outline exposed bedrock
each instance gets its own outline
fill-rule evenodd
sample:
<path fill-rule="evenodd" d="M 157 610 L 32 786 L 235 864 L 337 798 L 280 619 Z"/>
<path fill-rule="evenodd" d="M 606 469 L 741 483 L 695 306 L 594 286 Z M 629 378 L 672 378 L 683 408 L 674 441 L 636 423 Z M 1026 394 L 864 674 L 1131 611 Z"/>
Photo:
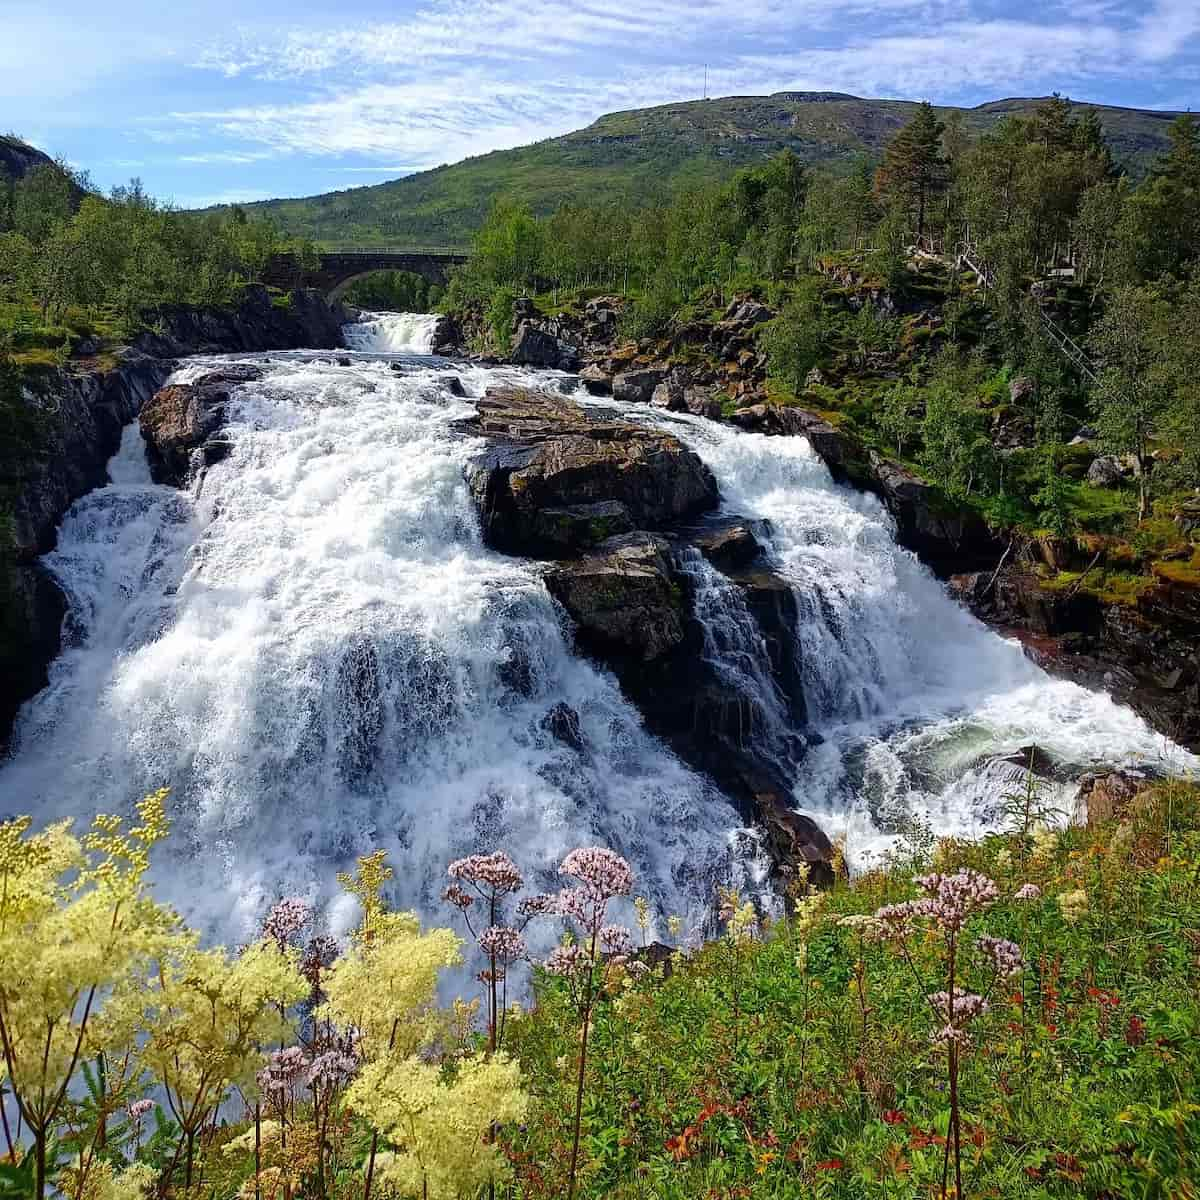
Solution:
<path fill-rule="evenodd" d="M 557 559 L 546 573 L 546 587 L 572 619 L 579 648 L 611 669 L 648 724 L 686 763 L 710 776 L 760 830 L 773 861 L 780 868 L 803 860 L 814 865 L 817 877 L 827 877 L 833 848 L 817 825 L 792 810 L 791 779 L 804 751 L 804 703 L 796 654 L 797 605 L 789 586 L 771 571 L 764 555 L 763 523 L 709 515 L 719 499 L 713 477 L 695 455 L 670 435 L 627 422 L 594 417 L 562 395 L 503 387 L 488 392 L 467 429 L 490 439 L 487 447 L 466 469 L 487 541 L 501 551 Z M 769 726 L 762 697 L 713 660 L 696 607 L 697 552 L 721 575 L 757 631 L 757 646 L 772 711 L 788 713 L 787 730 Z"/>

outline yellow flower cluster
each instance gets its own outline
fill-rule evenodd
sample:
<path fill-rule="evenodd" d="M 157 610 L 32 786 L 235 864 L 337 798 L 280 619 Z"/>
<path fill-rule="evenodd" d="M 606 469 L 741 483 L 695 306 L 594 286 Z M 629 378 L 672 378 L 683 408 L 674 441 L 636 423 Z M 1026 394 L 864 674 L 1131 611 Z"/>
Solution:
<path fill-rule="evenodd" d="M 422 1196 L 432 1200 L 456 1200 L 460 1197 L 478 1195 L 486 1185 L 503 1181 L 508 1165 L 488 1136 L 493 1124 L 520 1121 L 528 1109 L 528 1098 L 521 1089 L 519 1065 L 502 1053 L 466 1060 L 450 1075 L 440 1067 L 411 1057 L 399 1062 L 389 1056 L 368 1064 L 347 1091 L 347 1104 L 382 1134 L 393 1150 L 378 1157 L 379 1180 L 403 1196 Z"/>

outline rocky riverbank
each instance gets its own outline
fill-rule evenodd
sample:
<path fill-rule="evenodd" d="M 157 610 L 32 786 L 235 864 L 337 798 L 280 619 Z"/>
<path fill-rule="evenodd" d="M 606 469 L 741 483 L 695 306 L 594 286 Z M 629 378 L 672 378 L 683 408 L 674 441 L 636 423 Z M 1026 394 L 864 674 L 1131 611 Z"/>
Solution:
<path fill-rule="evenodd" d="M 58 525 L 69 507 L 83 495 L 107 482 L 107 463 L 118 448 L 123 428 L 138 416 L 163 385 L 181 356 L 202 353 L 231 353 L 306 347 L 341 348 L 341 325 L 349 316 L 340 306 L 329 306 L 317 292 L 302 291 L 275 298 L 263 287 L 246 287 L 237 306 L 226 308 L 171 306 L 149 315 L 149 329 L 106 361 L 96 356 L 97 347 L 78 347 L 79 358 L 63 367 L 26 373 L 20 399 L 36 432 L 36 448 L 6 468 L 11 524 L 7 563 L 0 558 L 0 751 L 4 750 L 18 707 L 45 685 L 48 665 L 60 651 L 65 598 L 37 560 L 55 546 Z M 178 464 L 177 456 L 155 463 L 156 474 L 165 479 Z"/>

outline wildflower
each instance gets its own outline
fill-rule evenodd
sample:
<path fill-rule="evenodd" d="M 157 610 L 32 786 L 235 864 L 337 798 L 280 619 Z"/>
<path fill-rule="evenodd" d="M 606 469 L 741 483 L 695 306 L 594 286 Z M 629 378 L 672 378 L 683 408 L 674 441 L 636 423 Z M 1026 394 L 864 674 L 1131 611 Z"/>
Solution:
<path fill-rule="evenodd" d="M 574 978 L 584 973 L 590 965 L 590 961 L 585 951 L 576 944 L 557 946 L 545 960 L 544 968 L 550 974 L 566 978 Z"/>
<path fill-rule="evenodd" d="M 601 928 L 599 932 L 600 941 L 605 952 L 615 955 L 630 955 L 633 951 L 632 937 L 629 930 L 622 926 L 611 924 Z"/>
<path fill-rule="evenodd" d="M 1058 848 L 1059 836 L 1057 831 L 1045 826 L 1040 826 L 1033 835 L 1032 859 L 1036 862 L 1047 863 L 1052 859 Z"/>
<path fill-rule="evenodd" d="M 995 859 L 995 864 L 998 870 L 1005 873 L 1012 865 L 1012 856 L 1010 850 L 1006 847 L 1002 847 L 997 853 Z"/>
<path fill-rule="evenodd" d="M 915 882 L 930 898 L 921 910 L 921 915 L 931 916 L 940 926 L 949 931 L 960 930 L 971 915 L 994 902 L 999 897 L 999 890 L 992 880 L 966 867 L 950 876 L 936 872 L 915 878 Z"/>
<path fill-rule="evenodd" d="M 312 907 L 300 897 L 288 897 L 275 904 L 263 921 L 263 935 L 274 940 L 282 951 L 310 920 L 312 915 Z"/>
<path fill-rule="evenodd" d="M 1014 900 L 1023 901 L 1032 901 L 1040 899 L 1042 895 L 1041 889 L 1036 884 L 1030 883 L 1026 883 L 1019 888 L 1014 894 Z"/>
<path fill-rule="evenodd" d="M 1020 947 L 1011 941 L 984 935 L 975 942 L 978 948 L 990 960 L 998 979 L 1007 981 L 1020 973 L 1024 966 L 1023 954 Z"/>
<path fill-rule="evenodd" d="M 902 940 L 911 933 L 914 918 L 925 915 L 927 901 L 910 901 L 902 903 L 883 906 L 876 911 L 875 918 L 882 937 L 887 940 Z"/>
<path fill-rule="evenodd" d="M 513 928 L 504 926 L 491 926 L 478 937 L 479 944 L 484 953 L 494 958 L 497 964 L 507 965 L 525 958 L 528 953 L 525 940 L 519 931 Z"/>
<path fill-rule="evenodd" d="M 312 1060 L 306 1082 L 310 1088 L 339 1088 L 348 1083 L 358 1069 L 359 1063 L 357 1056 L 343 1050 L 332 1050 L 319 1055 Z"/>
<path fill-rule="evenodd" d="M 559 898 L 556 894 L 541 893 L 522 899 L 519 903 L 517 909 L 518 915 L 527 919 L 537 916 L 544 916 L 559 915 Z"/>
<path fill-rule="evenodd" d="M 797 947 L 794 954 L 794 963 L 799 973 L 803 974 L 807 971 L 808 946 L 806 942 L 802 942 Z"/>
<path fill-rule="evenodd" d="M 904 1124 L 906 1120 L 905 1114 L 902 1111 L 894 1109 L 889 1109 L 882 1112 L 882 1120 L 887 1124 L 895 1126 Z"/>
<path fill-rule="evenodd" d="M 957 993 L 954 997 L 952 1013 L 950 1009 L 950 994 L 942 990 L 929 995 L 928 999 L 941 1016 L 958 1026 L 974 1019 L 988 1010 L 988 1002 L 982 996 L 972 993 Z"/>
<path fill-rule="evenodd" d="M 849 929 L 857 933 L 866 940 L 875 940 L 881 935 L 882 931 L 881 925 L 875 916 L 867 914 L 854 914 L 840 917 L 837 923 L 840 927 Z"/>
<path fill-rule="evenodd" d="M 1072 892 L 1060 894 L 1058 898 L 1058 903 L 1064 920 L 1069 924 L 1075 924 L 1088 910 L 1088 899 L 1086 891 L 1080 889 Z"/>
<path fill-rule="evenodd" d="M 264 1068 L 258 1072 L 257 1080 L 261 1089 L 269 1095 L 278 1096 L 290 1090 L 300 1078 L 310 1070 L 310 1064 L 301 1048 L 293 1046 L 273 1052 Z"/>
<path fill-rule="evenodd" d="M 677 940 L 681 934 L 683 926 L 683 921 L 681 917 L 677 915 L 672 915 L 668 917 L 667 924 L 668 932 L 673 940 Z"/>
<path fill-rule="evenodd" d="M 135 1123 L 142 1121 L 140 1120 L 155 1108 L 154 1102 L 148 1099 L 141 1099 L 130 1104 L 128 1108 L 128 1113 L 130 1117 Z"/>
<path fill-rule="evenodd" d="M 558 897 L 559 911 L 576 922 L 591 934 L 597 932 L 603 921 L 609 899 L 619 896 L 628 895 L 632 889 L 633 877 L 631 868 L 625 859 L 609 850 L 597 847 L 576 849 L 567 855 L 560 866 L 560 874 L 580 880 L 579 885 L 562 889 Z"/>
<path fill-rule="evenodd" d="M 451 862 L 448 872 L 452 879 L 473 883 L 481 892 L 489 892 L 496 896 L 515 892 L 523 886 L 523 880 L 518 869 L 509 855 L 503 851 L 496 851 L 488 855 L 476 854 Z"/>
<path fill-rule="evenodd" d="M 1145 1023 L 1135 1015 L 1131 1015 L 1127 1025 L 1124 1036 L 1126 1043 L 1134 1048 L 1143 1045 L 1146 1040 L 1146 1030 Z"/>
<path fill-rule="evenodd" d="M 442 895 L 443 900 L 464 911 L 464 912 L 474 904 L 475 898 L 468 893 L 458 883 L 453 883 L 446 888 Z"/>
<path fill-rule="evenodd" d="M 643 942 L 649 932 L 651 922 L 649 905 L 645 897 L 638 896 L 634 900 L 634 905 L 637 925 L 643 936 Z"/>

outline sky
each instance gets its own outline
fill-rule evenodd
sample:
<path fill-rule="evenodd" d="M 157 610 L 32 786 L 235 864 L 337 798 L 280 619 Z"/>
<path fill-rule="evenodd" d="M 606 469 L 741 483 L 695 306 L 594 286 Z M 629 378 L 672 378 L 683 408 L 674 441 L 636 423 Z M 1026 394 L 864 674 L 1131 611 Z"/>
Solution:
<path fill-rule="evenodd" d="M 763 94 L 784 90 L 831 90 L 959 105 L 1060 91 L 1078 100 L 1164 109 L 1200 108 L 1200 0 L 1032 0 L 1020 5 L 986 0 L 394 0 L 54 0 L 0 0 L 0 126 L 85 169 L 105 189 L 138 175 L 151 193 L 184 206 L 311 194 L 372 183 L 581 128 L 606 112 L 701 97 L 706 65 L 709 95 Z"/>

